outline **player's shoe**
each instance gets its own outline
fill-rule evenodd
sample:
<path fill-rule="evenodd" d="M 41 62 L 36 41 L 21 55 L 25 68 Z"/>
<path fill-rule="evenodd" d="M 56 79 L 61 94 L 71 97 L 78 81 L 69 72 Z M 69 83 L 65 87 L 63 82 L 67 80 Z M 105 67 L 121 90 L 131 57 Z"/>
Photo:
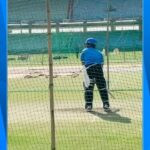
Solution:
<path fill-rule="evenodd" d="M 111 112 L 112 112 L 112 111 L 109 106 L 110 105 L 105 104 L 107 105 L 103 105 L 105 106 L 103 107 L 105 112 L 109 112 L 107 113 Z"/>
<path fill-rule="evenodd" d="M 92 106 L 87 106 L 86 109 L 87 112 L 91 112 L 92 110 Z"/>

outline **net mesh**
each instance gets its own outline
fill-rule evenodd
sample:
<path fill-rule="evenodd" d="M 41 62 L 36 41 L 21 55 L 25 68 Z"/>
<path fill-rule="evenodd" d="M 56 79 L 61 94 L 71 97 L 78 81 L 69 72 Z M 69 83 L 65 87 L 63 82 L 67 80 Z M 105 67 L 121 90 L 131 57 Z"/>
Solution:
<path fill-rule="evenodd" d="M 50 3 L 52 28 L 51 29 L 51 43 L 53 63 L 54 103 L 56 143 L 56 149 L 61 150 L 117 150 L 140 150 L 142 146 L 142 114 L 142 58 L 141 1 L 134 0 L 118 1 L 113 0 L 109 1 L 87 0 L 86 2 L 82 0 L 65 0 L 61 1 L 53 0 Z M 51 149 L 51 125 L 50 112 L 48 51 L 47 24 L 46 1 L 42 0 L 36 2 L 25 0 L 9 0 L 9 24 L 8 47 L 8 76 L 9 84 L 8 92 L 9 96 L 8 117 L 8 141 L 10 150 L 44 150 Z M 99 49 L 104 59 L 104 63 L 103 67 L 99 66 L 87 66 L 83 69 L 81 63 L 80 56 L 84 47 L 84 42 L 89 37 L 93 37 L 97 39 L 97 49 Z M 105 112 L 103 108 L 103 103 L 107 98 L 107 94 L 112 111 L 111 113 Z M 84 73 L 87 73 L 90 80 L 90 88 L 84 87 L 83 82 L 85 77 Z M 92 111 L 87 112 L 86 102 L 91 103 L 93 96 Z M 107 93 L 103 94 L 104 90 Z"/>
<path fill-rule="evenodd" d="M 93 32 L 79 33 L 81 32 L 76 33 L 74 28 L 74 32 L 64 33 L 65 32 L 57 33 L 53 33 L 52 36 L 52 43 L 53 43 L 52 47 L 53 53 L 76 53 L 77 51 L 81 52 L 82 47 L 83 49 L 83 44 L 86 38 L 90 37 L 94 37 L 98 39 L 98 43 L 97 47 L 100 49 L 104 49 L 106 45 L 105 43 L 106 39 L 106 32 L 103 31 L 99 33 L 100 32 Z M 25 34 L 17 34 L 15 35 L 9 35 L 9 45 L 8 50 L 9 48 L 9 54 L 22 54 L 20 53 L 36 54 L 47 53 L 47 46 L 46 48 L 47 43 L 46 34 L 31 34 L 33 35 Z M 110 33 L 110 43 L 109 49 L 111 53 L 115 48 L 121 49 L 119 50 L 122 51 L 133 51 L 134 48 L 136 52 L 137 51 L 141 51 L 142 47 L 142 41 L 140 40 L 141 32 L 137 31 L 115 31 Z M 21 39 L 21 42 L 19 42 L 19 39 Z"/>

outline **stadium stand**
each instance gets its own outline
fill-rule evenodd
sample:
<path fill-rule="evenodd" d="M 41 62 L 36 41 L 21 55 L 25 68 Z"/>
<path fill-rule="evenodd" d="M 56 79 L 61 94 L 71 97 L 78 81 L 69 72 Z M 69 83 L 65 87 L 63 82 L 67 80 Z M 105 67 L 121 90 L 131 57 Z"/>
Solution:
<path fill-rule="evenodd" d="M 29 0 L 10 0 L 8 1 L 9 11 L 9 23 L 18 23 L 23 22 L 27 23 L 32 22 L 45 22 L 46 20 L 46 15 L 45 10 L 46 12 L 45 5 L 46 5 L 44 0 L 39 0 L 41 1 L 36 2 Z M 90 21 L 97 20 L 104 20 L 107 18 L 108 6 L 108 1 L 104 0 L 92 0 L 92 4 L 90 0 L 86 0 L 86 4 L 84 0 L 74 0 L 72 5 L 73 10 L 70 10 L 74 12 L 72 12 L 71 17 L 72 21 L 81 20 L 92 20 Z M 112 19 L 123 19 L 138 18 L 142 16 L 142 4 L 141 0 L 119 0 L 119 2 L 115 0 L 111 0 L 111 2 L 109 6 L 110 15 Z M 51 18 L 53 22 L 63 22 L 63 21 L 68 19 L 68 9 L 70 2 L 69 0 L 63 0 L 63 4 L 61 1 L 57 0 L 51 0 L 51 12 L 54 12 L 51 14 Z"/>
<path fill-rule="evenodd" d="M 137 18 L 140 16 L 141 16 L 142 9 L 141 4 L 139 1 L 135 0 L 129 1 L 131 0 L 111 0 L 109 4 L 107 0 L 93 0 L 91 4 L 91 1 L 89 0 L 86 1 L 86 4 L 84 0 L 76 0 L 74 6 L 74 18 L 76 21 L 79 17 L 82 20 L 97 20 L 98 18 L 102 20 L 103 20 L 107 19 L 107 15 L 108 9 L 110 12 L 110 17 L 113 19 L 118 20 L 124 18 L 128 19 L 131 18 Z"/>

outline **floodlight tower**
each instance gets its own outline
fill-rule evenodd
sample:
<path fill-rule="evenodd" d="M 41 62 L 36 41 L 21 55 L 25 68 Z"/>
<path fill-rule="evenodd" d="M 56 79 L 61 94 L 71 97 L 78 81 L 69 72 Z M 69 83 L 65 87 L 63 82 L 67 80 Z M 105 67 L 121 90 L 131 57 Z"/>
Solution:
<path fill-rule="evenodd" d="M 73 10 L 74 0 L 69 0 L 68 5 L 67 16 L 67 18 L 70 22 L 73 18 Z"/>

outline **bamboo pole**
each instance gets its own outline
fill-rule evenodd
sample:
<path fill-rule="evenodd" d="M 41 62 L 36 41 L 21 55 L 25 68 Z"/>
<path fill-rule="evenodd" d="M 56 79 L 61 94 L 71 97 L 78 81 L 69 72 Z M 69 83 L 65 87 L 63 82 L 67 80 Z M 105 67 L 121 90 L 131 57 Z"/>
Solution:
<path fill-rule="evenodd" d="M 108 0 L 107 7 L 107 12 L 108 10 L 107 17 L 107 27 L 106 40 L 106 49 L 107 63 L 107 85 L 108 91 L 110 87 L 109 84 L 110 79 L 109 68 L 109 49 L 110 45 L 109 47 L 110 39 L 109 31 L 110 21 L 110 0 Z"/>
<path fill-rule="evenodd" d="M 48 49 L 49 65 L 49 90 L 50 106 L 50 113 L 51 119 L 50 117 L 51 121 L 51 150 L 55 150 L 56 149 L 55 144 L 55 122 L 54 107 L 54 102 L 53 87 L 53 62 L 52 57 L 51 42 L 51 27 L 50 12 L 50 0 L 46 0 L 47 16 L 47 27 L 48 43 Z"/>

